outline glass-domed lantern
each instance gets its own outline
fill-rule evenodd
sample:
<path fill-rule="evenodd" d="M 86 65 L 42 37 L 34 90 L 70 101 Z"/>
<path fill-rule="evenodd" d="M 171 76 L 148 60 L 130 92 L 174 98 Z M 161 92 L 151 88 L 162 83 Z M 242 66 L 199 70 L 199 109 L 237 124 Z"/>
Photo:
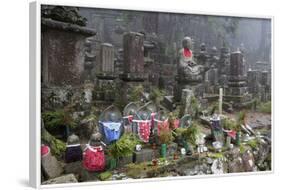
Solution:
<path fill-rule="evenodd" d="M 124 131 L 126 133 L 132 133 L 134 131 L 133 126 L 133 120 L 136 114 L 138 109 L 138 105 L 136 103 L 132 102 L 130 102 L 130 103 L 126 105 L 123 111 L 123 115 Z"/>
<path fill-rule="evenodd" d="M 190 127 L 192 123 L 192 119 L 191 115 L 187 114 L 183 116 L 180 121 L 180 126 L 181 128 L 185 128 Z"/>
<path fill-rule="evenodd" d="M 107 144 L 115 141 L 119 139 L 123 131 L 123 121 L 122 115 L 118 108 L 112 105 L 105 109 L 101 114 L 99 118 L 99 123 L 100 131 L 104 138 L 104 140 Z"/>
<path fill-rule="evenodd" d="M 165 111 L 159 111 L 159 113 L 158 111 L 154 117 L 154 121 L 153 119 L 154 126 L 153 133 L 156 133 L 157 131 L 158 136 L 160 135 L 161 131 L 165 130 L 169 130 L 169 126 L 168 115 Z"/>

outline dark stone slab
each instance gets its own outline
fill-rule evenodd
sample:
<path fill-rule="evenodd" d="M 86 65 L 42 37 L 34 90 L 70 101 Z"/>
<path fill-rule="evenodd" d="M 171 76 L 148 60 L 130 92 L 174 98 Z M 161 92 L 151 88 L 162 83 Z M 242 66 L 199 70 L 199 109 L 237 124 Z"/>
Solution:
<path fill-rule="evenodd" d="M 153 158 L 153 150 L 151 149 L 142 149 L 142 150 L 138 152 L 136 151 L 134 152 L 133 156 L 133 160 L 136 164 L 137 163 L 148 161 L 151 161 Z"/>

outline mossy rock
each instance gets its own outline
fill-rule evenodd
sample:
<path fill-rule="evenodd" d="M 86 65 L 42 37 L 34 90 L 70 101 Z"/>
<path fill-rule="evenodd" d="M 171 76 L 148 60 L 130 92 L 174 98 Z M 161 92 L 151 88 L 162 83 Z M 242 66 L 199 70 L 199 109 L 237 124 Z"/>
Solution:
<path fill-rule="evenodd" d="M 112 173 L 108 171 L 101 173 L 98 175 L 98 177 L 101 181 L 105 181 L 111 178 L 112 177 Z"/>
<path fill-rule="evenodd" d="M 66 148 L 66 144 L 60 140 L 55 138 L 55 137 L 50 134 L 45 128 L 42 128 L 42 136 L 41 134 L 42 141 L 47 143 L 48 144 L 49 144 L 52 154 L 56 155 L 54 156 L 62 157 L 62 154 L 65 152 Z"/>

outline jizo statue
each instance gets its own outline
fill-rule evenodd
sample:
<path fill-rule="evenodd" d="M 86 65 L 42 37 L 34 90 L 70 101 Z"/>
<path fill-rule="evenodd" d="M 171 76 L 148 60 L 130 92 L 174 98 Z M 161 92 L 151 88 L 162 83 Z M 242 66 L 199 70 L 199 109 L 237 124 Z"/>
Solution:
<path fill-rule="evenodd" d="M 180 77 L 181 80 L 188 81 L 201 81 L 202 79 L 201 73 L 204 71 L 203 66 L 199 65 L 193 60 L 192 43 L 192 39 L 189 37 L 185 37 L 182 42 L 182 46 L 184 47 L 180 50 L 179 55 L 179 65 L 178 70 Z"/>

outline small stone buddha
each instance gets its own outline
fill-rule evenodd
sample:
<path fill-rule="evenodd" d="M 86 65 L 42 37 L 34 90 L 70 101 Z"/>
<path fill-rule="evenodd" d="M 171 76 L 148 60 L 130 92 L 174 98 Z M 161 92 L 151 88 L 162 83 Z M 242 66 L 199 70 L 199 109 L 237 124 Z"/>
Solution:
<path fill-rule="evenodd" d="M 67 142 L 65 155 L 65 159 L 66 163 L 74 162 L 82 160 L 82 151 L 79 138 L 77 135 L 73 134 L 67 138 Z"/>

